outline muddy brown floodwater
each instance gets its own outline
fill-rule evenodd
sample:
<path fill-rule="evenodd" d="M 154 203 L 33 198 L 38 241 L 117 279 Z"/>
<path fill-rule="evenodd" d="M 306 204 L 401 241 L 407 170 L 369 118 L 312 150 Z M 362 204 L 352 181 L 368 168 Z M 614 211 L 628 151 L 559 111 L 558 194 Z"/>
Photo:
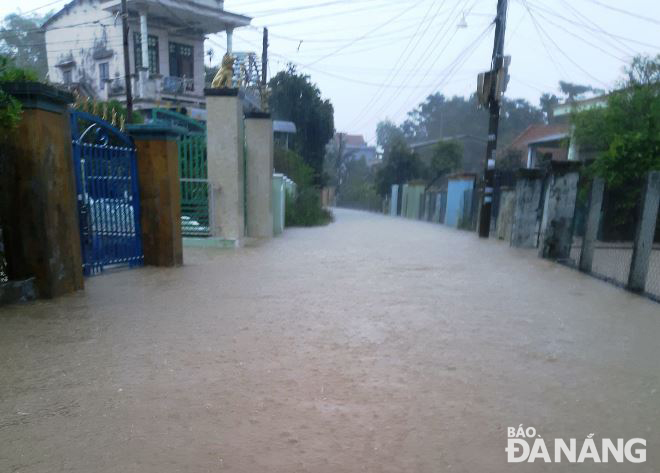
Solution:
<path fill-rule="evenodd" d="M 87 279 L 85 291 L 59 300 L 0 308 L 0 472 L 235 472 L 240 473 L 457 472 L 659 472 L 660 465 L 660 305 L 497 241 L 479 241 L 475 235 L 436 225 L 351 211 L 337 211 L 337 221 L 328 227 L 288 230 L 281 238 L 238 250 L 188 249 L 184 268 L 124 270 Z M 599 437 L 647 439 L 646 464 L 506 464 L 507 426 L 534 426 L 543 438 L 585 438 L 590 432 Z"/>

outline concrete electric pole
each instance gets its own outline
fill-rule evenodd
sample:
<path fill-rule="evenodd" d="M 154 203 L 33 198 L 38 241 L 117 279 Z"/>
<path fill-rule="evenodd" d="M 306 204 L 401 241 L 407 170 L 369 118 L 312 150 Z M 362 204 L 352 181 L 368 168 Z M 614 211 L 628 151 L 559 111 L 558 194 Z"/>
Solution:
<path fill-rule="evenodd" d="M 128 40 L 129 42 L 128 12 L 126 0 L 121 0 L 122 31 L 123 39 L 124 70 L 126 94 L 126 104 L 127 112 L 126 123 L 131 123 L 132 121 L 133 104 L 130 73 L 129 48 Z"/>
<path fill-rule="evenodd" d="M 489 237 L 492 204 L 495 162 L 497 145 L 500 110 L 500 100 L 506 84 L 506 68 L 505 59 L 503 54 L 507 11 L 507 0 L 498 0 L 497 7 L 497 15 L 495 19 L 495 38 L 490 72 L 485 75 L 489 80 L 482 81 L 487 88 L 487 101 L 489 109 L 489 126 L 484 175 L 484 189 L 482 197 L 478 230 L 479 237 L 485 238 Z"/>
<path fill-rule="evenodd" d="M 262 69 L 261 73 L 262 75 L 261 79 L 262 85 L 266 86 L 267 80 L 268 53 L 268 29 L 264 27 L 263 33 L 262 56 Z"/>

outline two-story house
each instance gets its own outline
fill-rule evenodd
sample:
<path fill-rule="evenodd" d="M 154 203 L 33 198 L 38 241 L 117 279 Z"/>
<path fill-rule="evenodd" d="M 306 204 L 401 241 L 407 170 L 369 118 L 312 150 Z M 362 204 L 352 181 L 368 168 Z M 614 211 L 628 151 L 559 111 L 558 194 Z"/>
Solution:
<path fill-rule="evenodd" d="M 129 31 L 129 51 L 130 73 L 135 110 L 147 111 L 155 107 L 185 106 L 192 111 L 204 109 L 205 103 L 203 91 L 205 82 L 204 59 L 205 55 L 204 44 L 205 35 L 227 31 L 228 50 L 231 50 L 232 29 L 248 25 L 251 18 L 225 11 L 222 0 L 127 0 Z M 48 74 L 51 82 L 68 84 L 89 96 L 102 100 L 126 100 L 121 9 L 121 0 L 73 0 L 50 18 L 44 25 L 48 64 Z"/>

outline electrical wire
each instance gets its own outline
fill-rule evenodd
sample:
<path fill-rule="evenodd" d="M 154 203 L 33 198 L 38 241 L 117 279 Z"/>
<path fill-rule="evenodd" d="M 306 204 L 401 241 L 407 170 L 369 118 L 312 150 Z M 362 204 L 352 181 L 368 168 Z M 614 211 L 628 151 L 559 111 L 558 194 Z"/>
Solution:
<path fill-rule="evenodd" d="M 421 36 L 418 39 L 414 46 L 412 46 L 413 41 L 412 38 L 401 52 L 394 64 L 399 64 L 403 58 L 404 60 L 403 64 L 395 70 L 394 74 L 391 74 L 389 80 L 382 84 L 382 86 L 378 89 L 367 103 L 361 110 L 349 126 L 349 129 L 364 116 L 373 104 L 377 103 L 385 89 L 391 85 L 398 76 L 402 69 L 402 68 L 407 62 L 410 56 L 405 56 L 411 46 L 414 49 L 425 35 L 431 25 L 440 12 L 440 8 L 444 5 L 445 0 L 442 0 L 438 9 L 432 19 L 428 24 Z M 422 21 L 415 32 L 416 36 L 424 23 L 424 22 Z M 430 6 L 425 16 L 429 14 L 433 5 Z"/>

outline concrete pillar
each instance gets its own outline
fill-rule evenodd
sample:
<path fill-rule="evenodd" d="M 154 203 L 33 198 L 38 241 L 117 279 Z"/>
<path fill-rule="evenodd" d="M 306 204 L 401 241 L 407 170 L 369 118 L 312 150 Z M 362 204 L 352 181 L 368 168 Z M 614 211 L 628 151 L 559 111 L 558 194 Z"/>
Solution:
<path fill-rule="evenodd" d="M 181 204 L 177 138 L 185 129 L 164 125 L 150 124 L 146 125 L 129 125 L 127 129 L 134 139 L 136 147 L 140 197 L 142 238 L 145 264 L 156 266 L 178 266 L 183 264 L 181 225 Z"/>
<path fill-rule="evenodd" d="M 397 215 L 397 205 L 399 201 L 399 189 L 400 185 L 395 184 L 391 186 L 390 214 L 390 215 L 395 216 Z"/>
<path fill-rule="evenodd" d="M 229 27 L 226 31 L 226 52 L 231 55 L 233 51 L 233 29 Z"/>
<path fill-rule="evenodd" d="M 522 248 L 535 248 L 537 245 L 540 208 L 543 184 L 541 171 L 532 169 L 521 169 L 518 174 L 514 207 L 514 215 L 511 233 L 511 246 Z"/>
<path fill-rule="evenodd" d="M 83 288 L 82 259 L 72 153 L 70 124 L 67 105 L 73 101 L 73 96 L 47 85 L 36 83 L 4 83 L 2 88 L 21 102 L 23 107 L 22 118 L 17 128 L 5 136 L 0 147 L 0 162 L 3 168 L 0 174 L 0 219 L 5 247 L 8 275 L 12 279 L 24 279 L 35 276 L 37 290 L 40 297 L 51 298 Z"/>
<path fill-rule="evenodd" d="M 593 258 L 600 222 L 603 199 L 605 184 L 603 178 L 595 177 L 592 182 L 590 193 L 589 204 L 584 235 L 580 257 L 579 266 L 580 271 L 588 273 L 592 271 Z"/>
<path fill-rule="evenodd" d="M 500 194 L 499 209 L 497 218 L 496 231 L 497 238 L 502 240 L 509 241 L 511 240 L 511 236 L 512 224 L 514 216 L 516 195 L 515 190 L 508 188 L 500 188 Z"/>
<path fill-rule="evenodd" d="M 552 259 L 564 259 L 569 257 L 573 234 L 573 225 L 579 178 L 579 163 L 564 161 L 562 162 L 552 162 L 550 175 L 546 179 L 546 189 L 542 223 L 541 228 L 541 238 L 539 248 L 539 256 Z"/>
<path fill-rule="evenodd" d="M 142 11 L 139 13 L 140 17 L 140 25 L 141 47 L 141 51 L 142 67 L 148 70 L 149 66 L 148 41 L 147 15 L 146 11 Z"/>
<path fill-rule="evenodd" d="M 243 105 L 238 96 L 238 89 L 205 89 L 207 105 L 207 147 L 208 179 L 214 190 L 215 203 L 211 206 L 214 212 L 212 236 L 217 237 L 233 242 L 236 246 L 240 245 L 245 234 L 244 157 Z"/>
<path fill-rule="evenodd" d="M 643 292 L 645 288 L 657 219 L 660 201 L 660 171 L 653 171 L 648 174 L 642 193 L 641 207 L 637 223 L 631 264 L 627 288 L 632 291 L 637 292 Z"/>
<path fill-rule="evenodd" d="M 285 223 L 285 192 L 284 175 L 279 173 L 272 174 L 272 203 L 273 225 L 273 231 L 274 235 L 278 235 L 283 232 Z"/>
<path fill-rule="evenodd" d="M 272 187 L 273 161 L 274 154 L 273 135 L 273 126 L 270 113 L 254 112 L 246 116 L 245 124 L 247 176 L 246 182 L 247 188 L 247 236 L 261 238 L 268 238 L 273 236 Z"/>

